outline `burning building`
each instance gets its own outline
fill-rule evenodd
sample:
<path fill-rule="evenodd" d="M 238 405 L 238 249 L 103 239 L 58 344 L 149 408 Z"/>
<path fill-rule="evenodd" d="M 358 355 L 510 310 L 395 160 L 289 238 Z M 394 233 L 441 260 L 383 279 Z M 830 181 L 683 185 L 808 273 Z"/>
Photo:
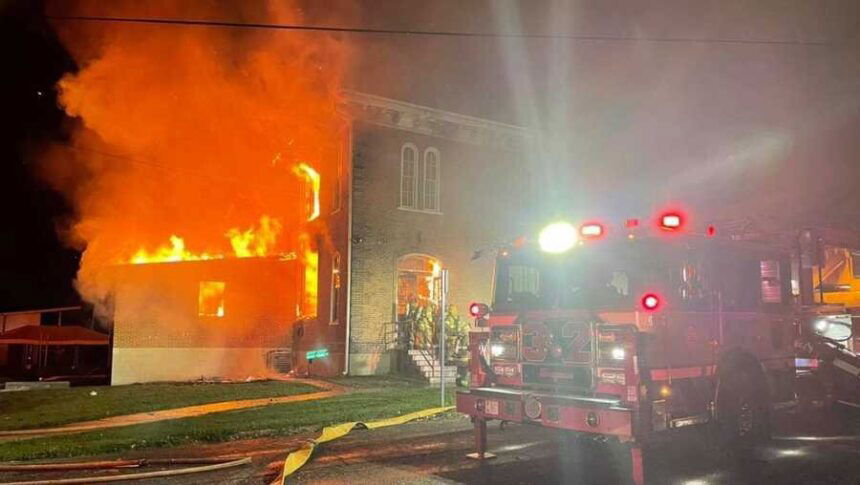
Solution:
<path fill-rule="evenodd" d="M 59 32 L 81 68 L 59 81 L 60 103 L 72 120 L 67 143 L 57 144 L 45 155 L 44 176 L 72 201 L 77 217 L 65 230 L 69 241 L 84 249 L 77 285 L 82 296 L 113 322 L 112 383 L 193 379 L 203 377 L 242 378 L 286 371 L 309 372 L 308 352 L 317 357 L 311 369 L 316 374 L 389 372 L 395 324 L 408 302 L 437 300 L 431 281 L 442 266 L 451 270 L 453 303 L 463 309 L 471 299 L 489 298 L 489 262 L 469 262 L 473 250 L 499 242 L 514 232 L 529 194 L 529 168 L 524 162 L 529 135 L 522 128 L 343 89 L 346 50 L 341 41 L 309 33 L 107 24 L 64 25 Z M 275 2 L 257 5 L 250 14 L 278 23 L 296 22 L 297 10 Z M 166 2 L 160 14 L 169 17 L 212 17 L 220 12 L 185 12 L 186 6 Z"/>

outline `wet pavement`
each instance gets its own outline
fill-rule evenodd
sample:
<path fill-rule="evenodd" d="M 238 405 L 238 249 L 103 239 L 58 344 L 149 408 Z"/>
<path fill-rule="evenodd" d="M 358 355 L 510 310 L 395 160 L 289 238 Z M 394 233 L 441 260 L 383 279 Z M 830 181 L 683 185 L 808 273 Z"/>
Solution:
<path fill-rule="evenodd" d="M 378 430 L 357 430 L 343 438 L 321 446 L 308 464 L 287 481 L 301 484 L 412 483 L 528 484 L 532 483 L 601 484 L 626 483 L 629 472 L 626 453 L 623 447 L 578 440 L 552 430 L 528 426 L 491 424 L 488 429 L 489 449 L 498 456 L 481 464 L 464 456 L 473 450 L 473 435 L 469 420 L 457 414 Z M 693 433 L 681 436 L 645 456 L 648 483 L 694 485 L 717 484 L 860 484 L 860 416 L 832 412 L 802 419 L 790 414 L 782 416 L 775 424 L 775 439 L 755 449 L 752 455 L 742 460 L 729 460 L 710 451 L 701 437 Z M 253 464 L 231 470 L 165 479 L 142 481 L 135 483 L 248 484 L 271 483 L 276 478 L 286 452 L 299 445 L 300 439 L 272 438 L 184 448 L 153 450 L 126 457 L 207 456 L 252 456 Z M 34 479 L 33 475 L 0 474 L 0 482 Z M 48 478 L 46 473 L 37 478 Z"/>
<path fill-rule="evenodd" d="M 576 440 L 553 431 L 534 427 L 509 425 L 502 430 L 496 423 L 489 428 L 489 447 L 498 457 L 480 464 L 464 457 L 473 447 L 471 425 L 465 420 L 449 419 L 439 422 L 416 423 L 395 429 L 356 433 L 343 440 L 326 446 L 293 480 L 297 483 L 464 483 L 487 484 L 564 483 L 600 484 L 626 483 L 630 472 L 624 447 Z M 755 449 L 751 455 L 742 459 L 729 459 L 711 452 L 702 436 L 692 433 L 680 436 L 646 455 L 646 475 L 648 483 L 697 485 L 714 484 L 860 484 L 860 419 L 856 416 L 836 413 L 803 419 L 789 414 L 777 419 L 774 440 Z"/>

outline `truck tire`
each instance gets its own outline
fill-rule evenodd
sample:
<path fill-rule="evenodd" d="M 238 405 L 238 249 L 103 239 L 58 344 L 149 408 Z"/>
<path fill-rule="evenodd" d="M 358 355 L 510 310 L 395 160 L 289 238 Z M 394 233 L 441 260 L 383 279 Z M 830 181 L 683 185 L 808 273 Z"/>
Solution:
<path fill-rule="evenodd" d="M 766 380 L 760 368 L 753 363 L 736 361 L 722 366 L 719 373 L 715 400 L 717 445 L 721 450 L 730 454 L 748 452 L 757 444 L 770 439 L 770 403 Z"/>

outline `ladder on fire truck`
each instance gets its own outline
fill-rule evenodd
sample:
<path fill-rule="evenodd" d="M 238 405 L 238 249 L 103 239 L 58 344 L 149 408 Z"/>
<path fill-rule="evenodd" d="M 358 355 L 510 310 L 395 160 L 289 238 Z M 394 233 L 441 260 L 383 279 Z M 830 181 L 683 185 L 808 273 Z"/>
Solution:
<path fill-rule="evenodd" d="M 735 240 L 766 242 L 793 253 L 797 259 L 793 263 L 797 268 L 814 266 L 819 269 L 818 284 L 814 285 L 810 277 L 798 282 L 798 286 L 807 286 L 805 295 L 801 287 L 799 299 L 805 306 L 825 305 L 821 253 L 824 245 L 835 245 L 845 247 L 860 248 L 860 234 L 843 228 L 789 228 L 774 219 L 748 218 L 720 221 L 720 227 Z M 837 403 L 860 409 L 860 355 L 854 345 L 845 345 L 846 340 L 854 340 L 855 329 L 860 329 L 860 316 L 854 314 L 852 318 L 851 333 L 844 342 L 806 330 L 800 340 L 801 349 L 808 359 L 797 359 L 808 365 L 798 366 L 801 372 L 819 379 L 824 386 L 825 399 L 831 403 Z M 850 308 L 841 308 L 845 313 L 853 313 Z"/>
<path fill-rule="evenodd" d="M 823 390 L 825 401 L 831 404 L 837 403 L 854 408 L 860 409 L 860 355 L 850 350 L 845 344 L 820 335 L 810 335 L 805 337 L 802 345 L 804 352 L 812 358 L 806 360 L 810 364 L 808 372 L 818 378 L 824 386 Z"/>

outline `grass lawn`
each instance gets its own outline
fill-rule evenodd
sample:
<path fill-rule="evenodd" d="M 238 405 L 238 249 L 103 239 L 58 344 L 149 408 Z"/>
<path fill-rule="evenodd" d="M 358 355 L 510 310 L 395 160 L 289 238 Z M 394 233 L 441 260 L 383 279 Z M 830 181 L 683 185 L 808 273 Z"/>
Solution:
<path fill-rule="evenodd" d="M 312 392 L 318 389 L 310 385 L 280 381 L 260 381 L 243 383 L 170 383 L 142 384 L 106 387 L 78 387 L 65 389 L 0 393 L 0 430 L 15 430 L 47 427 L 114 416 L 224 401 L 284 396 Z M 90 395 L 91 391 L 97 392 L 95 396 Z"/>
<path fill-rule="evenodd" d="M 220 413 L 197 417 L 75 434 L 0 443 L 0 461 L 24 460 L 84 456 L 117 453 L 133 449 L 158 448 L 197 443 L 206 443 L 272 436 L 282 436 L 320 430 L 323 426 L 351 421 L 371 420 L 395 416 L 440 405 L 438 388 L 419 387 L 408 384 L 365 390 L 321 400 L 283 404 L 245 410 Z M 453 393 L 447 395 L 450 403 Z"/>

